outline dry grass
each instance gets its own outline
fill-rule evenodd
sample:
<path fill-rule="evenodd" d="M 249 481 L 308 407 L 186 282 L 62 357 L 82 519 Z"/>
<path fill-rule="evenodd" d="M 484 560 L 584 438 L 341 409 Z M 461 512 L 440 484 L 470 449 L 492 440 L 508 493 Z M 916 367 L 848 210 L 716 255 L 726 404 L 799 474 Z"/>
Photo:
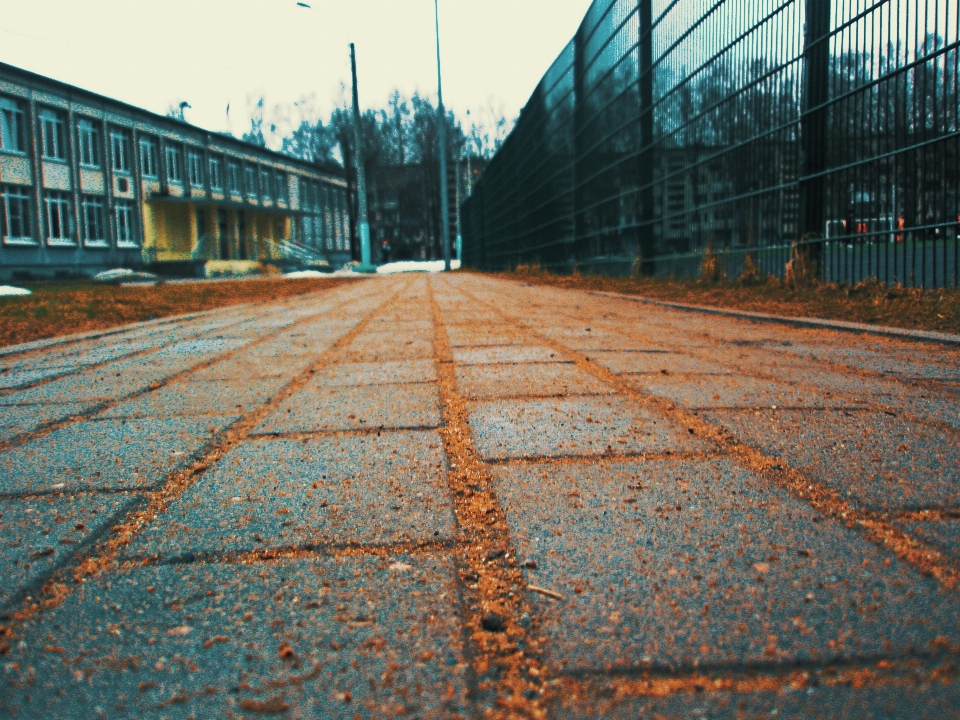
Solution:
<path fill-rule="evenodd" d="M 776 279 L 750 277 L 741 282 L 720 281 L 715 283 L 663 278 L 616 278 L 594 275 L 557 276 L 534 266 L 520 266 L 513 272 L 500 276 L 531 283 L 570 288 L 623 293 L 688 304 L 729 308 L 796 317 L 812 317 L 960 334 L 960 289 L 930 290 L 889 286 L 873 281 L 866 281 L 853 286 L 826 284 L 793 287 Z"/>
<path fill-rule="evenodd" d="M 9 345 L 62 335 L 103 329 L 128 323 L 246 303 L 265 302 L 317 291 L 345 282 L 354 282 L 349 279 L 307 279 L 287 280 L 275 278 L 226 281 L 175 283 L 152 286 L 105 286 L 86 282 L 25 284 L 34 293 L 30 296 L 0 297 L 0 346 Z"/>

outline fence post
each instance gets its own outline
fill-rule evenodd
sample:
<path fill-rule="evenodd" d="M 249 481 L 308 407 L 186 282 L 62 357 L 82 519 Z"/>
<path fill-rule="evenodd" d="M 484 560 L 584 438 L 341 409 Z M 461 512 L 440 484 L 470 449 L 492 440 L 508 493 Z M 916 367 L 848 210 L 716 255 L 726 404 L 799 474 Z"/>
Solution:
<path fill-rule="evenodd" d="M 655 175 L 654 156 L 652 149 L 654 136 L 653 87 L 652 0 L 638 0 L 639 28 L 639 109 L 640 113 L 639 142 L 640 153 L 638 165 L 639 169 L 640 199 L 640 226 L 638 236 L 638 250 L 642 259 L 640 270 L 643 275 L 652 275 L 655 271 L 656 240 L 654 230 L 655 215 L 653 183 Z"/>
<path fill-rule="evenodd" d="M 802 213 L 800 235 L 808 237 L 824 237 L 826 222 L 826 179 L 821 173 L 827 168 L 827 156 L 828 114 L 825 105 L 829 101 L 830 31 L 831 0 L 805 0 L 805 13 L 801 133 L 803 152 L 803 177 L 801 184 Z M 807 256 L 817 267 L 822 269 L 823 253 L 823 243 L 807 245 Z"/>

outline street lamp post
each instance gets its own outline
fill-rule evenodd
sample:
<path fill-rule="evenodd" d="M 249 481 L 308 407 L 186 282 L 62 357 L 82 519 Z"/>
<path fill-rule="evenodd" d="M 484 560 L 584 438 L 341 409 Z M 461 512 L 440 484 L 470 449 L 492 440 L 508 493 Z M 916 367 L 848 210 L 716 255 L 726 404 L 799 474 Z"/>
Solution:
<path fill-rule="evenodd" d="M 354 43 L 350 43 L 351 68 L 353 85 L 352 92 L 355 160 L 357 177 L 358 211 L 357 227 L 361 250 L 361 265 L 355 269 L 359 272 L 376 272 L 376 268 L 372 265 L 370 239 L 370 231 L 368 219 L 365 174 L 362 147 L 362 137 L 359 105 L 355 47 Z M 304 2 L 296 2 L 297 7 L 311 9 L 310 5 Z"/>
<path fill-rule="evenodd" d="M 445 112 L 442 95 L 442 86 L 440 52 L 439 21 L 438 0 L 435 0 L 435 17 L 438 79 L 438 115 L 439 127 L 438 131 L 439 149 L 440 179 L 441 225 L 441 239 L 443 247 L 444 270 L 451 271 L 451 253 L 449 231 L 449 217 L 447 173 Z"/>
<path fill-rule="evenodd" d="M 352 94 L 355 143 L 355 160 L 357 176 L 358 208 L 358 234 L 361 246 L 361 266 L 357 269 L 361 272 L 375 272 L 371 262 L 370 230 L 368 219 L 367 202 L 362 140 L 361 119 L 359 106 L 355 48 L 354 43 L 350 43 L 351 65 L 353 85 Z"/>

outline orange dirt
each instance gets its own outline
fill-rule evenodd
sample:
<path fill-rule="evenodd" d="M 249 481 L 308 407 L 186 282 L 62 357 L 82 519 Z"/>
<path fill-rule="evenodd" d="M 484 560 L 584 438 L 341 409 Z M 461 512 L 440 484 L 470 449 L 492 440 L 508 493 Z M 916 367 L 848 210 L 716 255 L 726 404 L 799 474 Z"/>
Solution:
<path fill-rule="evenodd" d="M 26 284 L 33 294 L 29 296 L 0 297 L 0 347 L 68 334 L 100 330 L 119 325 L 163 317 L 197 312 L 244 303 L 273 301 L 292 296 L 306 294 L 333 287 L 351 279 L 327 278 L 287 280 L 280 278 L 253 279 L 207 282 L 189 282 L 130 287 L 101 285 L 85 282 L 62 284 Z"/>

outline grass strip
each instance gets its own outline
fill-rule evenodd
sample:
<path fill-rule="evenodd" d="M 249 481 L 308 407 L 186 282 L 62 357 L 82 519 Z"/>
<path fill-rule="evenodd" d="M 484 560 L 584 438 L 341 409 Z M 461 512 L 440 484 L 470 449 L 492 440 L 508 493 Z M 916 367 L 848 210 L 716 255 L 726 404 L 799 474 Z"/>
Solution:
<path fill-rule="evenodd" d="M 807 317 L 960 334 L 960 288 L 930 290 L 892 286 L 869 280 L 854 285 L 830 284 L 792 285 L 773 278 L 762 278 L 750 284 L 726 281 L 711 284 L 685 279 L 650 277 L 611 277 L 591 274 L 555 275 L 535 266 L 520 266 L 513 272 L 495 274 L 499 277 L 530 283 L 573 289 L 602 291 L 636 295 L 664 301 L 765 313 L 791 317 Z"/>
<path fill-rule="evenodd" d="M 164 283 L 156 285 L 119 286 L 101 285 L 89 282 L 51 283 L 31 283 L 23 285 L 34 293 L 28 296 L 0 297 L 0 347 L 63 335 L 99 330 L 130 323 L 202 311 L 244 303 L 267 302 L 326 289 L 352 279 L 332 278 L 287 279 L 277 278 Z"/>

